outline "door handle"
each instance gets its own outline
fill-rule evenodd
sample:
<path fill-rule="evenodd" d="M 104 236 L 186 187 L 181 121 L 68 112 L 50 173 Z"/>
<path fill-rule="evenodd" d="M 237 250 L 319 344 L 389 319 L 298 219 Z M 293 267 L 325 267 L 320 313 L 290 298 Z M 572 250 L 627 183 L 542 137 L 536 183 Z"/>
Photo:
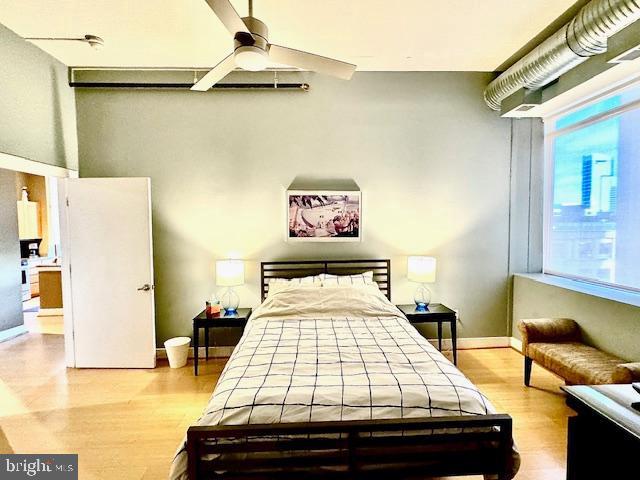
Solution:
<path fill-rule="evenodd" d="M 153 289 L 155 287 L 149 284 L 146 284 L 141 287 L 137 288 L 138 291 L 149 291 Z"/>

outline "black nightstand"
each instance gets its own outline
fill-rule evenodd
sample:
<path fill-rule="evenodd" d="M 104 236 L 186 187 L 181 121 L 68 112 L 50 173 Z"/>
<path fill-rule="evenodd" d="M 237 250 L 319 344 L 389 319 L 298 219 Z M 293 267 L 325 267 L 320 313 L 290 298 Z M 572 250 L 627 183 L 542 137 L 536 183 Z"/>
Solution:
<path fill-rule="evenodd" d="M 207 317 L 205 310 L 193 318 L 193 336 L 194 358 L 194 373 L 198 376 L 198 361 L 199 339 L 199 330 L 204 328 L 205 332 L 204 338 L 205 340 L 205 359 L 208 359 L 209 349 L 209 328 L 224 328 L 235 327 L 244 329 L 247 322 L 250 317 L 252 310 L 251 308 L 238 308 L 236 313 L 232 315 L 227 315 L 219 314 L 216 316 Z"/>
<path fill-rule="evenodd" d="M 399 310 L 401 310 L 412 324 L 421 323 L 437 323 L 438 333 L 438 345 L 440 352 L 442 349 L 442 324 L 448 322 L 450 326 L 454 364 L 457 364 L 457 343 L 456 320 L 456 313 L 444 305 L 432 303 L 428 306 L 426 311 L 416 311 L 416 304 L 396 305 Z"/>

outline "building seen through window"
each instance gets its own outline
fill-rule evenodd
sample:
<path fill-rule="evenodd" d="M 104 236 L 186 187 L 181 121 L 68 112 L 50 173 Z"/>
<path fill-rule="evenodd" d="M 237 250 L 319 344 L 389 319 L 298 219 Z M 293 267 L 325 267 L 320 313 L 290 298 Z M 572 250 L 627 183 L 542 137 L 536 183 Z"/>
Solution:
<path fill-rule="evenodd" d="M 548 132 L 552 155 L 551 198 L 545 201 L 552 202 L 547 211 L 547 236 L 545 246 L 545 271 L 552 273 L 612 284 L 627 288 L 640 289 L 640 108 L 625 108 L 640 98 L 640 89 L 633 89 L 598 102 L 558 119 L 555 123 L 555 132 Z"/>

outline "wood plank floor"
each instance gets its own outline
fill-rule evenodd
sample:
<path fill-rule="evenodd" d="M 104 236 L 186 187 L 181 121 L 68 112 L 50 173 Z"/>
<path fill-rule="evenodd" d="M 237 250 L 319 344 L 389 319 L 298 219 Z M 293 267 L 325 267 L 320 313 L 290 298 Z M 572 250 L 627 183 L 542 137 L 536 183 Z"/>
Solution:
<path fill-rule="evenodd" d="M 64 368 L 63 337 L 58 335 L 31 333 L 0 344 L 0 453 L 79 453 L 80 479 L 166 479 L 172 457 L 187 428 L 201 413 L 227 359 L 209 360 L 197 378 L 193 376 L 192 367 L 172 370 L 163 362 L 155 370 L 77 370 Z M 565 405 L 559 387 L 562 381 L 534 366 L 532 389 L 522 386 L 522 356 L 511 349 L 462 350 L 459 354 L 459 366 L 491 400 L 500 412 L 507 412 L 514 417 L 515 438 L 522 455 L 522 466 L 517 480 L 564 480 L 567 417 L 571 412 Z"/>

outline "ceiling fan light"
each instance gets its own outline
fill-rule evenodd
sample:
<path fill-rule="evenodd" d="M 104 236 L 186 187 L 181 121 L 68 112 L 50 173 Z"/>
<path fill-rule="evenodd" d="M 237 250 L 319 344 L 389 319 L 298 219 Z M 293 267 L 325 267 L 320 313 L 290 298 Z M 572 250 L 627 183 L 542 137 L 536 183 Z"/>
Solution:
<path fill-rule="evenodd" d="M 235 50 L 234 60 L 236 65 L 244 70 L 253 71 L 260 71 L 265 69 L 269 63 L 269 59 L 267 52 L 255 46 L 241 46 Z"/>

